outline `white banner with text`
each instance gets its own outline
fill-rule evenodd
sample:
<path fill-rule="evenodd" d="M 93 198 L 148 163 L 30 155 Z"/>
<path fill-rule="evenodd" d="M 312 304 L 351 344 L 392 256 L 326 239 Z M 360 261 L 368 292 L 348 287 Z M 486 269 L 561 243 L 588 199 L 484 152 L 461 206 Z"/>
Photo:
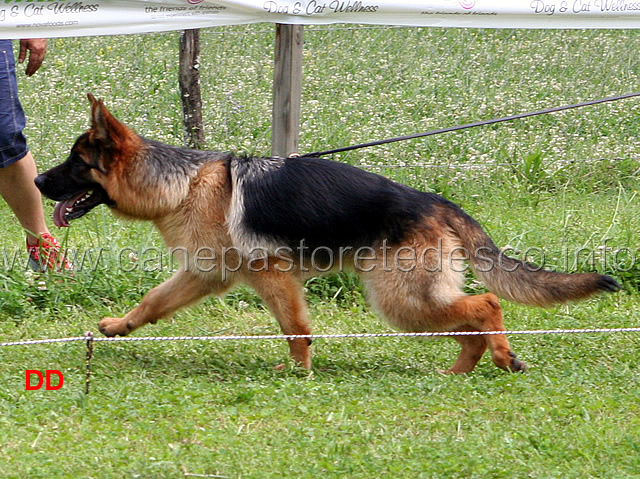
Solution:
<path fill-rule="evenodd" d="M 111 0 L 0 0 L 0 38 L 58 37 L 106 35 L 154 32 L 263 22 L 301 24 L 327 24 L 338 23 L 441 27 L 518 28 L 596 28 L 619 29 L 640 28 L 640 0 L 354 0 Z"/>

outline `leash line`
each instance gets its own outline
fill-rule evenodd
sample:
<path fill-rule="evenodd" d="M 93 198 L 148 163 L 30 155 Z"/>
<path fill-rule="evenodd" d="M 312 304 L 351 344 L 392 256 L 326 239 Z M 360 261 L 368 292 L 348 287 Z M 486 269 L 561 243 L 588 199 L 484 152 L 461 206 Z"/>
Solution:
<path fill-rule="evenodd" d="M 319 157 L 337 153 L 376 146 L 419 138 L 466 129 L 519 119 L 573 109 L 626 99 L 634 97 L 640 96 L 640 92 L 634 92 L 601 99 L 587 101 L 574 104 L 555 107 L 498 118 L 438 129 L 425 132 L 375 141 L 344 147 L 299 155 L 299 157 Z"/>
<path fill-rule="evenodd" d="M 0 342 L 0 347 L 60 343 L 80 341 L 86 341 L 88 350 L 87 359 L 90 360 L 93 349 L 93 343 L 100 342 L 128 342 L 163 341 L 217 341 L 270 340 L 318 339 L 381 338 L 426 337 L 478 336 L 483 335 L 533 335 L 556 334 L 585 334 L 608 333 L 640 332 L 640 327 L 630 327 L 626 328 L 600 328 L 533 330 L 481 331 L 412 332 L 355 333 L 319 334 L 293 335 L 272 334 L 268 335 L 237 335 L 215 336 L 161 336 L 139 337 L 95 337 L 89 332 L 85 336 L 75 337 L 29 340 L 10 342 Z"/>

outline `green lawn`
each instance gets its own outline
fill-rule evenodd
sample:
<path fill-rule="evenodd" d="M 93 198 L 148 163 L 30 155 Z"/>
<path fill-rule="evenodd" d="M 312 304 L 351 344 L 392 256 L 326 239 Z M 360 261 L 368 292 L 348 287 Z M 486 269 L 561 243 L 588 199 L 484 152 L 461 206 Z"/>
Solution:
<path fill-rule="evenodd" d="M 288 359 L 283 341 L 96 342 L 92 363 L 91 394 L 84 396 L 86 346 L 81 342 L 0 348 L 0 475 L 7 478 L 308 477 L 640 478 L 640 371 L 637 364 L 637 333 L 606 334 L 511 336 L 512 347 L 531 368 L 526 374 L 511 375 L 497 369 L 486 356 L 472 374 L 450 377 L 436 371 L 453 363 L 459 349 L 451 339 L 316 339 L 313 371 L 273 368 Z M 640 204 L 637 174 L 640 167 L 639 99 L 620 102 L 344 154 L 337 158 L 453 199 L 480 221 L 498 244 L 563 271 L 594 270 L 614 275 L 625 286 L 621 293 L 544 311 L 502 302 L 509 330 L 638 327 Z M 640 36 L 634 31 L 551 31 L 361 28 L 320 27 L 306 29 L 301 153 L 640 90 Z M 101 316 L 123 314 L 170 273 L 160 238 L 148 224 L 118 221 L 103 207 L 55 234 L 86 261 L 73 277 L 29 274 L 22 269 L 24 235 L 4 203 L 0 221 L 4 237 L 0 274 L 0 342 L 75 336 L 94 331 Z M 21 78 L 21 97 L 29 118 L 28 140 L 42 170 L 64 159 L 73 141 L 88 126 L 88 90 L 105 101 L 114 114 L 145 136 L 174 144 L 182 143 L 181 109 L 177 83 L 177 33 L 156 35 L 52 40 L 44 67 L 33 78 Z M 269 154 L 273 26 L 257 25 L 203 31 L 202 76 L 207 144 L 213 149 Z M 214 298 L 134 334 L 140 336 L 258 335 L 279 333 L 276 323 L 250 290 L 242 288 L 221 299 Z M 315 333 L 389 332 L 368 309 L 359 286 L 352 276 L 336 276 L 307 283 Z M 25 391 L 25 370 L 61 370 L 65 383 L 59 391 Z M 482 289 L 470 277 L 469 292 Z M 54 204 L 45 200 L 47 215 Z"/>

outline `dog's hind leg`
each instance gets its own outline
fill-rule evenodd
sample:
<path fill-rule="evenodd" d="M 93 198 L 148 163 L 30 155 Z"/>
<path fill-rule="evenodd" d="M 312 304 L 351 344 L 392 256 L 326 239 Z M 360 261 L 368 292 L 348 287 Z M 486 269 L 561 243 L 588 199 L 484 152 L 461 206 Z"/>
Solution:
<path fill-rule="evenodd" d="M 419 267 L 410 272 L 377 270 L 363 276 L 370 299 L 374 306 L 391 324 L 400 329 L 413 332 L 436 331 L 504 331 L 503 317 L 497 296 L 491 293 L 469 296 L 464 294 L 461 287 L 463 278 L 461 274 L 445 267 L 440 271 L 427 271 Z M 493 362 L 499 367 L 508 371 L 523 371 L 527 367 L 515 357 L 505 336 L 500 334 L 493 335 L 453 336 L 462 347 L 458 360 L 445 372 L 452 373 L 464 373 L 472 371 L 488 347 L 491 352 Z"/>
<path fill-rule="evenodd" d="M 268 271 L 246 273 L 246 281 L 258 294 L 278 321 L 284 335 L 308 335 L 311 331 L 304 294 L 304 290 L 300 281 L 294 273 L 280 272 L 272 268 Z M 307 369 L 311 369 L 311 356 L 310 345 L 311 341 L 307 338 L 296 338 L 288 341 L 292 359 Z"/>
<path fill-rule="evenodd" d="M 488 346 L 484 336 L 455 336 L 454 338 L 461 346 L 461 351 L 455 363 L 447 370 L 442 372 L 449 373 L 462 373 L 471 372 L 482 357 Z"/>
<path fill-rule="evenodd" d="M 167 317 L 179 309 L 195 302 L 210 294 L 221 294 L 233 285 L 219 281 L 206 281 L 200 276 L 180 270 L 166 281 L 149 291 L 138 306 L 121 318 L 103 318 L 99 324 L 99 330 L 107 336 L 112 337 L 117 335 L 124 336 L 138 328 L 150 323 L 154 323 L 159 319 Z"/>
<path fill-rule="evenodd" d="M 498 297 L 491 293 L 461 297 L 450 306 L 442 312 L 442 317 L 451 327 L 455 331 L 505 331 L 502 312 L 499 302 Z M 478 361 L 488 346 L 491 352 L 493 363 L 502 369 L 513 372 L 526 370 L 526 365 L 517 359 L 511 348 L 506 336 L 498 333 L 484 336 L 459 336 L 453 337 L 463 346 L 459 358 L 447 372 L 454 373 L 461 373 L 470 372 Z"/>

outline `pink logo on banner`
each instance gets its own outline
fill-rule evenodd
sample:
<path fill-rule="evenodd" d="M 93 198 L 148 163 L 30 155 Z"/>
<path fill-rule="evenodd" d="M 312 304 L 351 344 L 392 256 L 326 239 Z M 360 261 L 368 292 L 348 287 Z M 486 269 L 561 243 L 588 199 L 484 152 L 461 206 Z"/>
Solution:
<path fill-rule="evenodd" d="M 475 0 L 458 0 L 459 5 L 464 9 L 468 10 L 473 8 L 475 6 L 476 2 Z"/>

